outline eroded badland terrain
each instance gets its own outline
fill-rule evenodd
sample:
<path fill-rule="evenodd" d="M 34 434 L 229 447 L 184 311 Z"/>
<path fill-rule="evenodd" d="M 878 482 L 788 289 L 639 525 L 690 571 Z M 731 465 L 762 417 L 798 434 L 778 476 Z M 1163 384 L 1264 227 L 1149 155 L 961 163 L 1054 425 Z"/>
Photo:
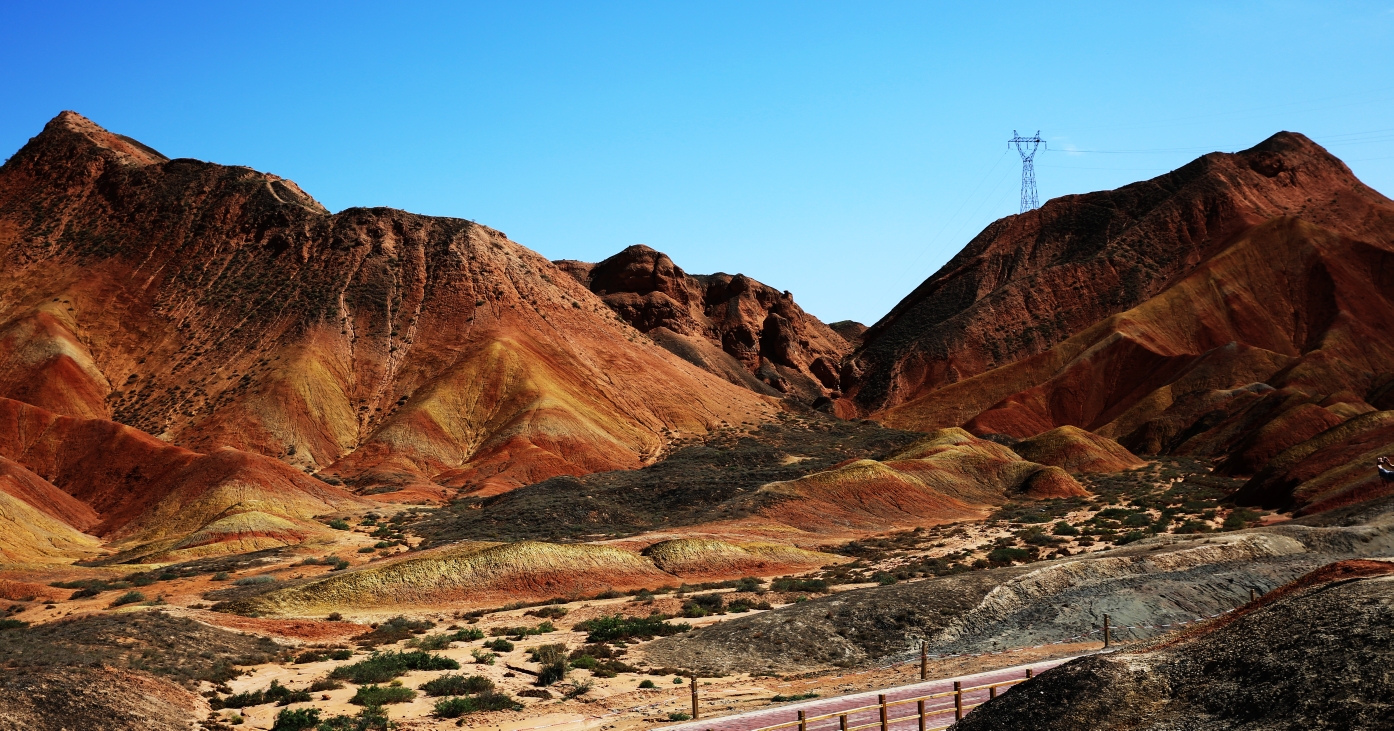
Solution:
<path fill-rule="evenodd" d="M 66 111 L 0 167 L 0 728 L 137 729 L 642 729 L 686 720 L 696 676 L 703 719 L 908 682 L 936 678 L 1084 654 L 978 707 L 961 729 L 1383 728 L 1394 724 L 1390 678 L 1394 491 L 1374 463 L 1394 442 L 1394 205 L 1303 135 L 1282 132 L 1239 154 L 1208 154 L 1173 172 L 1115 190 L 1064 197 L 992 224 L 876 324 L 822 323 L 784 293 L 740 274 L 689 275 L 662 252 L 634 245 L 601 262 L 549 261 L 483 224 L 374 207 L 331 213 L 291 181 L 247 168 L 174 158 Z M 1115 652 L 1097 655 L 1106 614 Z"/>

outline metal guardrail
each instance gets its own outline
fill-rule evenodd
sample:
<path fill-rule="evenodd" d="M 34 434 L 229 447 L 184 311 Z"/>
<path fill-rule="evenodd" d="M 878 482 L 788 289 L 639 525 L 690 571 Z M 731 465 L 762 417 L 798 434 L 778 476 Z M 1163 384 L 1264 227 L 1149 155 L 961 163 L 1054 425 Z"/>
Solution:
<path fill-rule="evenodd" d="M 954 690 L 888 701 L 886 694 L 879 694 L 877 704 L 840 710 L 815 716 L 807 716 L 805 711 L 798 711 L 796 720 L 758 728 L 753 731 L 776 731 L 796 728 L 800 731 L 809 731 L 810 724 L 837 718 L 839 731 L 861 731 L 867 729 L 890 731 L 892 724 L 917 720 L 918 731 L 942 731 L 950 726 L 927 727 L 929 719 L 952 712 L 956 723 L 967 712 L 985 702 L 966 702 L 965 695 L 986 690 L 989 700 L 996 698 L 999 688 L 1009 688 L 1033 677 L 1033 670 L 1027 669 L 1023 678 L 963 688 L 960 681 L 954 681 Z M 849 725 L 850 716 L 877 710 L 878 720 L 865 724 Z M 916 703 L 915 714 L 896 717 L 891 717 L 891 708 Z M 927 708 L 927 702 L 953 697 L 953 707 Z"/>

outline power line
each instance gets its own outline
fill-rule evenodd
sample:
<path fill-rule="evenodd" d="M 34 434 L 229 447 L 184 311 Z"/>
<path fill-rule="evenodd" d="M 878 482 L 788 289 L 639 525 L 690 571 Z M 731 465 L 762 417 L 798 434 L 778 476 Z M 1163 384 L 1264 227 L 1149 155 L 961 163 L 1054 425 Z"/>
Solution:
<path fill-rule="evenodd" d="M 1032 137 L 1023 137 L 1014 130 L 1014 137 L 1008 141 L 1009 149 L 1014 145 L 1022 160 L 1021 213 L 1025 212 L 1039 207 L 1038 197 L 1034 172 L 1034 156 L 1043 143 L 1039 131 Z"/>

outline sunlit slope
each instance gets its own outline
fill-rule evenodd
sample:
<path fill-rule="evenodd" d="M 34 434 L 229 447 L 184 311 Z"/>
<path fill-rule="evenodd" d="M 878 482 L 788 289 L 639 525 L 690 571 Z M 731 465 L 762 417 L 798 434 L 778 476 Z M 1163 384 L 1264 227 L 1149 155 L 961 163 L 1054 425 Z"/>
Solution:
<path fill-rule="evenodd" d="M 763 420 L 776 409 L 774 402 L 703 371 L 647 341 L 574 278 L 499 232 L 463 219 L 425 217 L 385 208 L 328 211 L 288 180 L 247 169 L 165 157 L 73 113 L 63 113 L 0 168 L 0 365 L 0 394 L 73 416 L 110 418 L 199 453 L 230 447 L 342 478 L 355 489 L 404 488 L 401 499 L 442 499 L 437 476 L 453 487 L 493 492 L 553 475 L 638 466 L 658 452 L 672 432 L 702 432 L 726 423 Z"/>
<path fill-rule="evenodd" d="M 0 455 L 75 499 L 81 507 L 54 500 L 65 511 L 74 515 L 73 525 L 129 550 L 143 549 L 145 555 L 201 547 L 194 555 L 240 550 L 251 537 L 272 538 L 257 547 L 295 543 L 321 529 L 313 518 L 332 512 L 367 507 L 367 503 L 272 459 L 228 448 L 206 455 L 169 445 L 135 429 L 104 420 L 67 418 L 10 399 L 0 399 Z M 40 510 L 47 503 L 29 493 L 18 496 Z"/>

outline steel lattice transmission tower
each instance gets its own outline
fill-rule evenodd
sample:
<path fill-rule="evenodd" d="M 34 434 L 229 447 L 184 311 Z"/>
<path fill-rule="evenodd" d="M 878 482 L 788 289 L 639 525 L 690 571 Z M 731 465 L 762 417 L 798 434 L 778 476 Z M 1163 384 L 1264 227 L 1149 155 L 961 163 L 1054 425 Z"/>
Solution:
<path fill-rule="evenodd" d="M 1041 145 L 1045 144 L 1040 137 L 1039 129 L 1033 137 L 1024 137 L 1014 130 L 1014 137 L 1008 141 L 1009 148 L 1014 145 L 1022 159 L 1022 174 L 1021 205 L 1020 212 L 1025 212 L 1039 207 L 1034 170 L 1034 156 Z"/>

